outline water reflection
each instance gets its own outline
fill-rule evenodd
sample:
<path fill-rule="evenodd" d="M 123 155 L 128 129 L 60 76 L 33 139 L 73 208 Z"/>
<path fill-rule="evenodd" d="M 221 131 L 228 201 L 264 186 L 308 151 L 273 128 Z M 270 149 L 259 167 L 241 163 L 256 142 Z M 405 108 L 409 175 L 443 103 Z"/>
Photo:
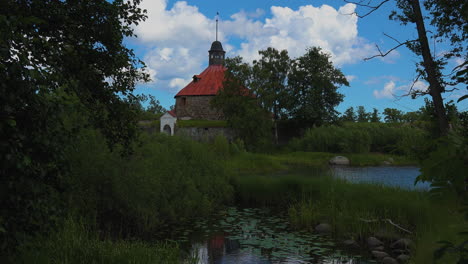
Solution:
<path fill-rule="evenodd" d="M 399 167 L 388 166 L 370 167 L 357 167 L 339 166 L 331 167 L 332 176 L 348 180 L 352 182 L 358 182 L 371 183 L 397 187 L 406 189 L 423 190 L 430 190 L 430 183 L 422 183 L 420 182 L 414 186 L 415 179 L 420 175 L 419 168 L 411 166 Z"/>
<path fill-rule="evenodd" d="M 303 231 L 291 231 L 287 222 L 283 218 L 270 215 L 268 211 L 260 209 L 247 209 L 239 210 L 230 207 L 224 218 L 214 223 L 203 222 L 197 223 L 199 228 L 192 240 L 192 254 L 197 255 L 199 260 L 199 264 L 232 264 L 236 263 L 255 264 L 278 264 L 301 263 L 339 264 L 360 264 L 369 263 L 362 257 L 355 253 L 346 252 L 337 247 L 330 238 Z"/>

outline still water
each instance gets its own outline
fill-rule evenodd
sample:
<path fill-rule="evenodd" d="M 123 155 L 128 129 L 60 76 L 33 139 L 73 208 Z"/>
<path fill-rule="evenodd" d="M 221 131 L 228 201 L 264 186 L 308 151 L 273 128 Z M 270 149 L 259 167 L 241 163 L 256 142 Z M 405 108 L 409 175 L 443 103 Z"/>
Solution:
<path fill-rule="evenodd" d="M 216 220 L 206 220 L 198 221 L 194 230 L 186 231 L 184 240 L 188 242 L 191 248 L 191 254 L 198 258 L 198 264 L 282 264 L 299 263 L 334 264 L 361 264 L 376 263 L 365 253 L 346 250 L 329 237 L 318 235 L 312 232 L 292 230 L 286 218 L 272 213 L 267 210 L 254 208 L 238 209 L 233 207 L 221 213 L 221 217 Z M 418 167 L 393 167 L 389 166 L 373 167 L 348 167 L 339 166 L 330 168 L 332 176 L 355 182 L 364 182 L 422 191 L 429 189 L 429 184 L 423 183 L 414 184 L 416 177 L 420 174 Z"/>
<path fill-rule="evenodd" d="M 367 260 L 357 252 L 344 251 L 330 237 L 318 235 L 308 231 L 293 231 L 284 217 L 271 214 L 268 210 L 253 208 L 240 209 L 234 208 L 228 208 L 221 219 L 213 222 L 201 221 L 196 224 L 197 228 L 191 237 L 192 245 L 192 254 L 197 256 L 200 264 L 264 264 L 309 263 L 332 264 L 359 264 L 376 263 Z"/>
<path fill-rule="evenodd" d="M 398 167 L 388 166 L 366 167 L 333 166 L 331 170 L 333 176 L 357 183 L 370 183 L 396 187 L 414 190 L 430 190 L 430 184 L 426 182 L 425 183 L 419 182 L 415 185 L 414 184 L 416 179 L 420 174 L 418 167 L 410 166 Z"/>

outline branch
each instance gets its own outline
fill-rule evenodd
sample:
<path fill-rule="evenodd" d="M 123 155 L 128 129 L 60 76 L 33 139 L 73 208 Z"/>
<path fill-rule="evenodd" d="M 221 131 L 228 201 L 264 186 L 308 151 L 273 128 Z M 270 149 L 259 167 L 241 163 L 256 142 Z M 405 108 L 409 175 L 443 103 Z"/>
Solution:
<path fill-rule="evenodd" d="M 412 232 L 406 229 L 395 223 L 390 219 L 373 219 L 369 220 L 361 218 L 358 218 L 362 221 L 367 223 L 383 221 L 383 222 L 387 222 L 397 228 L 410 234 L 412 234 Z"/>
<path fill-rule="evenodd" d="M 386 52 L 384 54 L 376 43 L 376 47 L 379 53 L 380 54 L 375 55 L 370 57 L 364 58 L 364 61 L 367 61 L 376 57 L 384 57 L 386 56 L 393 51 L 404 45 L 406 45 L 410 43 L 416 42 L 419 40 L 410 40 L 403 42 L 401 42 L 385 33 L 383 34 L 389 38 L 390 38 L 398 43 L 399 44 L 395 46 Z"/>
<path fill-rule="evenodd" d="M 356 12 L 354 12 L 350 14 L 345 14 L 348 15 L 355 15 L 360 18 L 363 18 L 371 14 L 377 10 L 384 4 L 391 0 L 384 0 L 377 5 L 374 6 L 370 5 L 370 3 L 371 1 L 366 2 L 369 4 L 363 4 L 363 1 L 356 2 L 347 0 L 344 0 L 345 2 L 354 4 L 361 7 L 369 8 L 371 10 L 369 11 L 363 15 L 360 15 Z"/>

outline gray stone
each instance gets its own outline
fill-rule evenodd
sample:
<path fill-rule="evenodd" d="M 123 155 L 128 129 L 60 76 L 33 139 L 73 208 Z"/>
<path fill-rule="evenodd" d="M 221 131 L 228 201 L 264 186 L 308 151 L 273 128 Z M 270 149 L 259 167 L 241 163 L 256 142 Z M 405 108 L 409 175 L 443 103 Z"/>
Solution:
<path fill-rule="evenodd" d="M 390 247 L 392 248 L 403 249 L 409 249 L 412 245 L 413 244 L 412 240 L 405 238 L 403 238 L 396 241 L 397 242 L 392 243 Z"/>
<path fill-rule="evenodd" d="M 383 259 L 384 258 L 390 256 L 385 252 L 379 251 L 373 250 L 375 251 L 371 251 L 371 253 L 373 256 L 375 258 L 379 260 Z"/>
<path fill-rule="evenodd" d="M 379 251 L 384 251 L 384 247 L 382 246 L 378 246 L 371 249 Z"/>
<path fill-rule="evenodd" d="M 394 159 L 391 157 L 390 156 L 387 160 L 392 163 L 394 163 Z"/>
<path fill-rule="evenodd" d="M 367 239 L 367 243 L 369 248 L 373 248 L 383 245 L 383 242 L 382 242 L 378 239 L 374 237 L 370 237 Z"/>
<path fill-rule="evenodd" d="M 393 249 L 392 251 L 394 255 L 409 254 L 409 251 L 404 249 Z"/>
<path fill-rule="evenodd" d="M 343 156 L 337 156 L 335 157 L 331 159 L 330 158 L 329 164 L 334 165 L 349 165 L 350 163 L 349 159 Z"/>
<path fill-rule="evenodd" d="M 402 254 L 398 256 L 397 259 L 400 263 L 405 264 L 403 263 L 407 263 L 410 258 L 410 256 L 403 254 Z"/>
<path fill-rule="evenodd" d="M 393 164 L 389 161 L 383 161 L 382 164 L 385 165 L 390 165 Z"/>
<path fill-rule="evenodd" d="M 391 257 L 384 257 L 382 261 L 382 264 L 398 264 L 398 261 Z"/>
<path fill-rule="evenodd" d="M 359 248 L 359 246 L 355 240 L 350 239 L 348 240 L 343 241 L 343 245 L 350 248 Z"/>
<path fill-rule="evenodd" d="M 328 233 L 332 232 L 332 229 L 330 225 L 325 223 L 322 223 L 320 224 L 315 227 L 315 231 L 318 233 L 325 234 L 323 233 Z"/>

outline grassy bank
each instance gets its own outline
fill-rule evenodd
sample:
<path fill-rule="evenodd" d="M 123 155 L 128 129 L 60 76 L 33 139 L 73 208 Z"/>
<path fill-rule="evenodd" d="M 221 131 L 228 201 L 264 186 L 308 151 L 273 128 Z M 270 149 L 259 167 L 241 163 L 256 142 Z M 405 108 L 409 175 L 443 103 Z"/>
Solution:
<path fill-rule="evenodd" d="M 46 237 L 39 237 L 24 245 L 19 249 L 21 253 L 19 258 L 11 262 L 29 264 L 29 263 L 44 264 L 79 264 L 86 263 L 105 264 L 109 263 L 120 264 L 139 263 L 146 264 L 192 263 L 196 263 L 196 258 L 192 258 L 185 256 L 175 243 L 152 243 L 136 241 L 112 240 L 103 240 L 98 237 L 98 233 L 90 231 L 83 222 L 70 218 L 65 221 L 63 226 L 58 230 Z"/>
<path fill-rule="evenodd" d="M 287 170 L 295 170 L 299 168 L 315 168 L 317 169 L 326 168 L 330 159 L 335 156 L 340 155 L 348 157 L 352 166 L 379 166 L 390 160 L 392 161 L 392 165 L 398 166 L 417 165 L 417 161 L 413 158 L 405 156 L 394 155 L 378 153 L 337 153 L 315 152 L 308 152 L 299 151 L 295 152 L 291 152 L 271 154 L 265 154 L 245 152 L 234 155 L 225 161 L 225 165 L 227 169 L 234 172 L 258 174 L 259 173 L 270 173 Z"/>
<path fill-rule="evenodd" d="M 458 213 L 456 203 L 452 198 L 433 198 L 426 192 L 419 192 L 366 184 L 353 184 L 326 176 L 322 176 L 299 174 L 287 174 L 270 176 L 262 175 L 239 175 L 235 177 L 234 184 L 236 192 L 236 202 L 242 206 L 251 207 L 269 207 L 281 212 L 286 212 L 292 225 L 298 229 L 304 229 L 312 231 L 318 223 L 328 223 L 332 226 L 334 236 L 339 239 L 353 239 L 364 242 L 367 237 L 376 235 L 384 240 L 390 241 L 397 238 L 408 237 L 416 241 L 412 257 L 413 263 L 432 263 L 432 253 L 438 246 L 435 241 L 446 240 L 457 241 L 457 232 L 462 230 L 465 224 L 462 215 Z M 384 219 L 389 219 L 395 224 L 411 232 L 407 232 Z M 449 255 L 442 263 L 452 263 Z"/>

